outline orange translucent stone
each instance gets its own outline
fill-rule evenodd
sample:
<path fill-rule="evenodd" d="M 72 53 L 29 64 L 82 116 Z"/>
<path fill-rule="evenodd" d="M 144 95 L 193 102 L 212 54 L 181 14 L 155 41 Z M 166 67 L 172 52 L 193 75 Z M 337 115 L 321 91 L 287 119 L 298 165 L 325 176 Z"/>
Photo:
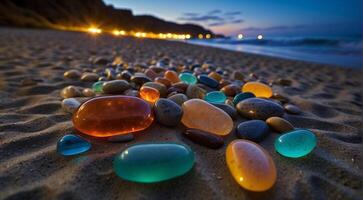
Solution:
<path fill-rule="evenodd" d="M 244 188 L 251 191 L 265 191 L 271 188 L 275 184 L 277 175 L 276 168 L 273 160 L 267 151 L 257 144 L 253 142 L 246 140 L 234 140 L 227 146 L 226 153 L 226 161 L 229 169 L 232 175 L 238 184 Z"/>
<path fill-rule="evenodd" d="M 273 92 L 271 88 L 267 85 L 260 82 L 248 82 L 242 86 L 242 92 L 249 92 L 253 93 L 256 97 L 260 97 L 269 98 L 272 96 Z"/>
<path fill-rule="evenodd" d="M 142 86 L 140 90 L 140 97 L 145 100 L 151 103 L 155 103 L 160 97 L 160 94 L 158 90 L 154 88 L 146 86 Z"/>
<path fill-rule="evenodd" d="M 164 75 L 164 77 L 170 81 L 170 82 L 175 83 L 180 82 L 180 80 L 177 73 L 176 72 L 171 70 L 167 70 Z"/>
<path fill-rule="evenodd" d="M 222 76 L 216 72 L 213 71 L 209 73 L 208 76 L 209 77 L 214 79 L 219 82 L 220 81 L 222 80 Z"/>
<path fill-rule="evenodd" d="M 75 128 L 79 131 L 85 134 L 97 137 L 106 137 L 134 132 L 143 130 L 150 126 L 154 119 L 152 110 L 149 104 L 140 98 L 120 95 L 118 96 L 109 96 L 97 97 L 89 100 L 82 104 L 73 116 L 73 123 Z"/>

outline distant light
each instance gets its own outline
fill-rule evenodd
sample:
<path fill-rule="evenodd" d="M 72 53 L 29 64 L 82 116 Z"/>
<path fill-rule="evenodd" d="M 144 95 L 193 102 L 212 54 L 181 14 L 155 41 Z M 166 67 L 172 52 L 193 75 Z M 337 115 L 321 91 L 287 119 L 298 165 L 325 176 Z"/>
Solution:
<path fill-rule="evenodd" d="M 118 32 L 122 35 L 125 35 L 127 33 L 123 30 L 122 30 Z"/>
<path fill-rule="evenodd" d="M 166 36 L 167 38 L 171 38 L 172 36 L 172 34 L 171 33 L 167 33 Z"/>
<path fill-rule="evenodd" d="M 113 30 L 112 33 L 113 35 L 118 36 L 120 35 L 120 31 L 116 30 Z"/>
<path fill-rule="evenodd" d="M 94 27 L 90 27 L 88 30 L 88 32 L 92 33 L 93 34 L 98 34 L 102 32 L 102 30 Z"/>
<path fill-rule="evenodd" d="M 203 34 L 199 34 L 198 37 L 199 39 L 203 39 Z"/>
<path fill-rule="evenodd" d="M 190 33 L 189 35 L 188 33 L 185 37 L 187 38 L 185 39 L 190 39 L 191 37 Z"/>
<path fill-rule="evenodd" d="M 260 33 L 257 37 L 258 40 L 262 40 L 263 39 L 263 35 L 261 34 Z"/>
<path fill-rule="evenodd" d="M 242 34 L 238 34 L 237 38 L 240 40 L 242 40 L 244 37 L 244 35 Z"/>
<path fill-rule="evenodd" d="M 206 39 L 210 39 L 211 37 L 211 35 L 210 34 L 206 34 Z"/>
<path fill-rule="evenodd" d="M 141 33 L 141 37 L 146 37 L 146 33 Z"/>

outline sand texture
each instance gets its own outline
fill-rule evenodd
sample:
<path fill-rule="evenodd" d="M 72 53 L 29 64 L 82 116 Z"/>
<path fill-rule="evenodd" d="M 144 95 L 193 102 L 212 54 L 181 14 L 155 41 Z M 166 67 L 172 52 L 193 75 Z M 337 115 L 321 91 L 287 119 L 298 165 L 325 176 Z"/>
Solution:
<path fill-rule="evenodd" d="M 1 27 L 0 32 L 0 199 L 185 199 L 362 199 L 363 195 L 362 128 L 363 128 L 362 71 L 254 55 L 186 44 L 179 42 L 127 38 L 123 39 L 106 36 L 93 37 L 83 33 L 61 32 L 44 30 L 7 29 Z M 278 134 L 273 132 L 260 144 L 269 151 L 277 167 L 278 173 L 277 184 L 268 191 L 260 193 L 248 192 L 235 183 L 226 165 L 225 156 L 225 145 L 237 137 L 232 133 L 226 138 L 224 147 L 217 150 L 209 149 L 198 145 L 183 137 L 184 126 L 169 128 L 155 123 L 148 129 L 137 134 L 135 140 L 128 143 L 113 143 L 85 136 L 93 145 L 89 152 L 74 157 L 63 157 L 56 152 L 56 142 L 65 134 L 74 133 L 70 115 L 62 110 L 59 93 L 62 88 L 69 85 L 90 87 L 91 83 L 65 79 L 62 74 L 69 69 L 93 69 L 88 59 L 94 55 L 112 59 L 116 56 L 121 56 L 125 62 L 146 64 L 152 60 L 168 57 L 176 64 L 188 61 L 203 62 L 210 61 L 228 71 L 239 70 L 247 75 L 252 72 L 268 80 L 287 78 L 293 80 L 292 86 L 273 85 L 273 89 L 288 97 L 291 103 L 298 105 L 304 112 L 299 115 L 284 115 L 296 128 L 309 128 L 318 136 L 318 146 L 312 153 L 305 157 L 298 159 L 285 158 L 276 153 L 272 145 Z M 196 152 L 196 164 L 191 172 L 181 177 L 169 181 L 153 184 L 140 184 L 124 181 L 117 177 L 112 168 L 113 155 L 130 145 L 147 141 L 173 141 L 189 145 Z M 246 120 L 238 118 L 233 125 Z"/>

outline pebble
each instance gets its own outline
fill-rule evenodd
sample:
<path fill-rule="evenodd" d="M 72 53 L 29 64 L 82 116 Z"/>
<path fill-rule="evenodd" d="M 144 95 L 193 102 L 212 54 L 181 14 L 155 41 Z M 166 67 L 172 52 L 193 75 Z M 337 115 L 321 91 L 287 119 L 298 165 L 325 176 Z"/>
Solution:
<path fill-rule="evenodd" d="M 237 80 L 243 81 L 244 80 L 244 76 L 241 72 L 235 71 L 232 73 L 232 79 Z"/>
<path fill-rule="evenodd" d="M 125 70 L 120 73 L 116 75 L 116 79 L 119 79 L 120 81 L 120 79 L 124 80 L 129 81 L 131 80 L 132 74 L 127 70 Z"/>
<path fill-rule="evenodd" d="M 249 92 L 253 93 L 256 97 L 270 98 L 271 97 L 273 93 L 271 87 L 263 83 L 259 82 L 248 82 L 242 86 L 242 92 Z"/>
<path fill-rule="evenodd" d="M 158 78 L 158 74 L 153 71 L 154 70 L 148 69 L 145 71 L 145 75 L 151 79 L 152 80 L 154 80 L 157 76 Z"/>
<path fill-rule="evenodd" d="M 193 99 L 197 98 L 202 99 L 204 98 L 206 92 L 205 90 L 201 88 L 196 85 L 189 85 L 186 91 L 186 94 L 189 99 Z"/>
<path fill-rule="evenodd" d="M 110 61 L 107 59 L 103 57 L 96 57 L 92 59 L 92 63 L 98 65 L 105 65 L 109 63 Z"/>
<path fill-rule="evenodd" d="M 221 103 L 213 103 L 211 104 L 221 109 L 227 113 L 232 119 L 236 119 L 238 115 L 237 110 L 233 107 L 227 104 Z"/>
<path fill-rule="evenodd" d="M 217 81 L 220 82 L 222 80 L 222 76 L 216 72 L 213 71 L 209 73 L 208 76 L 208 77 L 212 78 Z"/>
<path fill-rule="evenodd" d="M 104 81 L 98 81 L 92 84 L 92 88 L 95 93 L 101 93 L 104 91 L 102 89 Z"/>
<path fill-rule="evenodd" d="M 98 81 L 99 77 L 99 75 L 95 73 L 91 73 L 87 72 L 83 74 L 81 78 L 82 81 L 89 82 L 94 82 Z"/>
<path fill-rule="evenodd" d="M 182 73 L 179 75 L 179 79 L 183 82 L 189 84 L 195 84 L 197 83 L 197 79 L 193 74 L 189 73 Z"/>
<path fill-rule="evenodd" d="M 294 158 L 298 158 L 304 156 L 308 154 L 316 147 L 317 143 L 317 139 L 314 133 L 309 130 L 305 129 L 299 129 L 289 132 L 288 132 L 282 135 L 275 140 L 275 148 L 278 153 L 286 157 Z"/>
<path fill-rule="evenodd" d="M 189 129 L 185 131 L 184 134 L 187 138 L 196 143 L 209 148 L 216 149 L 221 147 L 224 145 L 224 141 L 222 137 L 214 134 L 203 131 L 196 129 Z"/>
<path fill-rule="evenodd" d="M 229 84 L 225 86 L 220 89 L 220 91 L 224 93 L 224 94 L 228 96 L 232 96 L 232 97 L 239 93 L 241 89 L 239 89 L 241 88 L 233 84 Z"/>
<path fill-rule="evenodd" d="M 61 105 L 63 110 L 70 113 L 74 113 L 78 108 L 81 104 L 79 101 L 74 98 L 67 98 L 63 100 Z"/>
<path fill-rule="evenodd" d="M 151 183 L 163 181 L 178 177 L 185 174 L 193 168 L 195 161 L 194 153 L 188 146 L 175 143 L 144 143 L 130 146 L 115 156 L 113 164 L 113 169 L 118 176 L 125 180 L 142 183 Z"/>
<path fill-rule="evenodd" d="M 256 96 L 252 93 L 250 92 L 242 92 L 244 93 L 240 93 L 236 95 L 233 99 L 233 104 L 236 105 L 241 101 L 242 101 L 249 98 L 253 98 Z"/>
<path fill-rule="evenodd" d="M 130 90 L 126 90 L 124 93 L 124 95 L 128 96 L 139 97 L 140 95 L 139 96 L 139 91 L 138 90 L 128 89 Z"/>
<path fill-rule="evenodd" d="M 284 112 L 283 107 L 280 105 L 271 101 L 259 98 L 248 98 L 238 103 L 236 107 L 239 114 L 243 117 L 250 119 L 258 119 L 265 120 L 270 117 L 275 117 L 273 116 L 279 117 L 283 116 Z"/>
<path fill-rule="evenodd" d="M 103 83 L 102 89 L 103 93 L 108 94 L 121 94 L 125 91 L 129 89 L 131 87 L 127 81 L 123 80 L 111 80 L 113 81 L 108 81 Z"/>
<path fill-rule="evenodd" d="M 188 100 L 188 97 L 186 95 L 179 93 L 180 94 L 175 94 L 167 98 L 170 100 L 181 106 L 184 102 Z"/>
<path fill-rule="evenodd" d="M 219 91 L 214 91 L 207 93 L 204 98 L 204 100 L 210 103 L 224 103 L 226 99 L 227 98 L 223 92 Z"/>
<path fill-rule="evenodd" d="M 136 84 L 136 85 L 140 85 L 140 86 L 146 83 L 146 82 L 150 82 L 153 81 L 149 78 L 145 76 L 141 76 L 137 75 L 136 76 L 132 76 L 130 80 L 132 82 Z"/>
<path fill-rule="evenodd" d="M 222 88 L 232 83 L 230 82 L 232 81 L 230 81 L 223 79 L 219 82 L 220 89 L 221 88 Z M 239 88 L 238 93 L 240 90 Z"/>
<path fill-rule="evenodd" d="M 83 153 L 87 151 L 91 148 L 91 144 L 89 142 L 82 138 L 78 136 L 71 134 L 70 134 L 63 136 L 57 143 L 57 152 L 64 156 L 68 156 L 75 155 Z"/>
<path fill-rule="evenodd" d="M 213 88 L 217 88 L 219 84 L 219 82 L 215 80 L 214 79 L 209 77 L 206 75 L 199 75 L 198 78 L 199 82 L 209 87 Z"/>
<path fill-rule="evenodd" d="M 158 90 L 160 94 L 161 97 L 166 97 L 167 93 L 167 89 L 166 86 L 160 83 L 154 82 L 148 82 L 143 85 L 144 86 L 151 87 Z"/>
<path fill-rule="evenodd" d="M 164 77 L 170 81 L 171 83 L 175 83 L 180 82 L 180 80 L 177 73 L 176 72 L 171 70 L 167 70 L 164 75 Z"/>
<path fill-rule="evenodd" d="M 251 121 L 246 121 L 241 123 L 237 126 L 236 135 L 238 138 L 250 140 L 256 142 L 261 142 L 269 133 L 269 126 L 264 121 L 260 120 L 249 120 Z"/>
<path fill-rule="evenodd" d="M 164 85 L 168 88 L 171 86 L 171 82 L 167 79 L 162 77 L 158 77 L 155 79 L 155 83 L 156 82 L 160 83 Z"/>
<path fill-rule="evenodd" d="M 121 135 L 111 136 L 107 138 L 107 141 L 112 142 L 128 142 L 134 140 L 134 135 L 130 133 L 131 134 L 127 134 Z"/>
<path fill-rule="evenodd" d="M 116 73 L 114 69 L 112 68 L 109 68 L 105 69 L 105 74 L 108 80 L 112 80 L 115 79 L 116 75 Z"/>
<path fill-rule="evenodd" d="M 60 92 L 60 96 L 64 98 L 78 97 L 82 95 L 80 90 L 77 87 L 73 86 L 68 86 L 66 87 Z"/>
<path fill-rule="evenodd" d="M 182 108 L 179 105 L 169 99 L 161 98 L 156 101 L 154 108 L 155 117 L 160 124 L 167 126 L 174 126 L 178 125 L 181 119 L 183 112 Z"/>
<path fill-rule="evenodd" d="M 210 104 L 203 100 L 197 99 L 192 99 L 183 103 L 182 107 L 183 111 L 182 122 L 186 127 L 200 130 L 223 136 L 224 135 L 228 135 L 231 131 L 233 127 L 233 121 L 231 117 L 227 113 L 220 109 Z"/>
<path fill-rule="evenodd" d="M 271 128 L 279 133 L 283 133 L 294 130 L 294 128 L 292 124 L 286 120 L 282 118 L 278 117 L 271 117 L 267 119 L 266 122 Z"/>
<path fill-rule="evenodd" d="M 183 82 L 180 82 L 172 84 L 172 87 L 180 89 L 182 92 L 183 93 L 185 93 L 189 85 Z"/>
<path fill-rule="evenodd" d="M 86 97 L 94 97 L 95 95 L 94 91 L 93 90 L 89 88 L 86 88 L 82 90 L 82 95 Z"/>
<path fill-rule="evenodd" d="M 141 98 L 148 102 L 153 104 L 154 103 L 160 98 L 160 94 L 158 90 L 154 88 L 146 86 L 142 86 L 140 89 L 139 94 Z"/>
<path fill-rule="evenodd" d="M 265 191 L 269 189 L 275 184 L 277 177 L 277 172 L 275 164 L 272 158 L 266 150 L 265 150 L 259 145 L 253 142 L 246 140 L 239 139 L 233 141 L 227 146 L 226 153 L 226 159 L 227 165 L 233 177 L 238 184 L 242 187 L 247 190 L 258 192 Z"/>
<path fill-rule="evenodd" d="M 301 114 L 302 112 L 300 108 L 294 105 L 290 104 L 286 104 L 284 107 L 285 111 L 291 114 Z"/>
<path fill-rule="evenodd" d="M 65 72 L 64 73 L 64 77 L 67 78 L 72 79 L 76 79 L 80 78 L 82 74 L 81 73 L 79 70 L 71 69 L 73 70 L 69 70 Z"/>
<path fill-rule="evenodd" d="M 85 134 L 97 137 L 107 137 L 116 135 L 127 134 L 133 132 L 144 130 L 152 124 L 154 118 L 152 110 L 149 104 L 140 98 L 125 96 L 110 96 L 96 97 L 89 100 L 82 104 L 80 108 L 73 114 L 73 126 L 79 131 Z"/>
<path fill-rule="evenodd" d="M 278 78 L 280 79 L 277 79 L 276 83 L 280 85 L 286 86 L 290 86 L 292 83 L 292 81 L 288 79 L 284 79 Z"/>

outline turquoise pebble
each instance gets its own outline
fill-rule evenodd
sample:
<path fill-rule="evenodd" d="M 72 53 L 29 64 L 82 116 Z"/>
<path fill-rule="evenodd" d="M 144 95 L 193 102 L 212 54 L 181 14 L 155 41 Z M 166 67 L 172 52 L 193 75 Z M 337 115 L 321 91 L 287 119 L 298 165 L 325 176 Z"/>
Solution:
<path fill-rule="evenodd" d="M 116 174 L 123 179 L 135 182 L 146 183 L 160 182 L 180 176 L 191 170 L 195 161 L 194 154 L 189 146 L 173 143 L 141 143 L 129 147 L 120 153 L 116 155 L 113 163 L 113 167 Z"/>
<path fill-rule="evenodd" d="M 204 100 L 210 103 L 224 103 L 226 99 L 227 98 L 223 92 L 219 91 L 214 91 L 207 93 L 204 98 Z"/>
<path fill-rule="evenodd" d="M 292 131 L 291 131 L 282 135 L 276 139 L 275 144 L 275 148 L 277 152 L 284 156 L 294 158 L 298 158 L 304 156 L 308 154 L 314 149 L 317 144 L 317 139 L 314 133 L 308 130 L 304 129 L 300 129 Z"/>
<path fill-rule="evenodd" d="M 179 75 L 179 79 L 183 82 L 189 84 L 195 84 L 197 83 L 197 79 L 193 74 L 189 73 L 182 73 Z"/>
<path fill-rule="evenodd" d="M 208 77 L 209 76 L 202 74 L 204 75 L 200 75 L 198 76 L 199 82 L 203 84 L 212 88 L 217 88 L 219 84 L 218 81 L 217 81 L 212 78 Z"/>
<path fill-rule="evenodd" d="M 91 144 L 89 142 L 82 138 L 78 136 L 70 134 L 64 136 L 58 141 L 57 146 L 57 152 L 65 156 L 80 154 L 87 151 L 91 148 Z"/>
<path fill-rule="evenodd" d="M 240 93 L 235 96 L 233 100 L 234 105 L 236 105 L 241 101 L 245 99 L 252 98 L 256 96 L 252 93 L 250 92 L 243 92 L 245 93 Z"/>
<path fill-rule="evenodd" d="M 102 89 L 104 81 L 97 81 L 99 82 L 95 82 L 92 86 L 93 91 L 97 93 L 102 93 L 103 90 Z"/>

